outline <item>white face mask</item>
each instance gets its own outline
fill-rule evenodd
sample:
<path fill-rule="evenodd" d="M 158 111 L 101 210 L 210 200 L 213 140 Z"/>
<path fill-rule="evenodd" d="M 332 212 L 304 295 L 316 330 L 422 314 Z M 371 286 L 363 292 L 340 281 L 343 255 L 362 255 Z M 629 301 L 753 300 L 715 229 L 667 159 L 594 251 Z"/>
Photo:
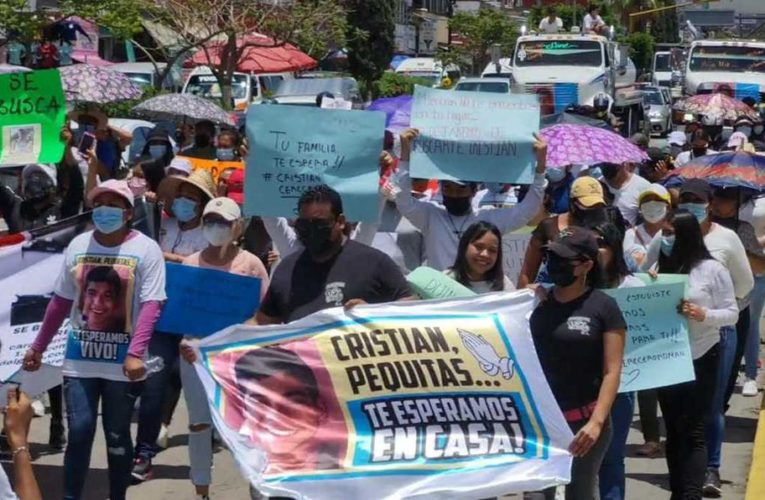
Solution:
<path fill-rule="evenodd" d="M 220 247 L 225 245 L 231 240 L 232 228 L 221 224 L 214 224 L 205 223 L 203 227 L 203 235 L 210 245 L 213 246 Z"/>
<path fill-rule="evenodd" d="M 643 203 L 640 208 L 641 213 L 646 222 L 651 223 L 657 223 L 663 220 L 667 216 L 668 207 L 666 203 L 658 201 L 648 201 L 650 202 Z"/>

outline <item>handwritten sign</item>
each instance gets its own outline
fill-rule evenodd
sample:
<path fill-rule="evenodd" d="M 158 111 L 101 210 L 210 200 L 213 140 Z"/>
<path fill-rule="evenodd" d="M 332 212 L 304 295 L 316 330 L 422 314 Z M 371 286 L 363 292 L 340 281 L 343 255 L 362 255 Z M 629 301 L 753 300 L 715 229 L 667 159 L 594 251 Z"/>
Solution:
<path fill-rule="evenodd" d="M 222 271 L 168 263 L 167 267 L 166 286 L 168 298 L 156 327 L 157 331 L 170 332 L 174 334 L 203 337 L 235 324 L 241 323 L 253 317 L 259 306 L 261 281 L 256 278 L 232 274 Z"/>
<path fill-rule="evenodd" d="M 695 376 L 692 361 L 686 319 L 678 313 L 677 307 L 684 295 L 685 285 L 681 277 L 665 276 L 662 281 L 642 287 L 604 290 L 617 301 L 627 323 L 627 332 L 620 388 L 618 392 L 629 392 L 672 385 L 693 380 Z"/>
<path fill-rule="evenodd" d="M 59 136 L 65 121 L 66 110 L 60 75 L 57 69 L 0 75 L 0 166 L 34 163 L 56 163 L 62 159 L 64 152 L 64 145 Z"/>
<path fill-rule="evenodd" d="M 503 235 L 502 239 L 503 253 L 503 272 L 513 283 L 517 283 L 522 267 L 526 252 L 530 242 L 532 228 L 524 228 L 515 232 Z"/>
<path fill-rule="evenodd" d="M 281 105 L 250 106 L 247 117 L 247 135 L 251 146 L 245 183 L 245 201 L 244 210 L 247 215 L 282 216 L 291 217 L 295 215 L 297 202 L 302 193 L 317 185 L 326 184 L 338 191 L 342 197 L 344 212 L 348 220 L 369 222 L 378 221 L 378 205 L 379 157 L 383 147 L 385 115 L 381 112 L 333 110 Z"/>
<path fill-rule="evenodd" d="M 415 294 L 424 299 L 441 299 L 476 296 L 474 292 L 448 276 L 441 272 L 426 266 L 422 266 L 414 270 L 407 276 L 407 280 L 412 288 Z"/>
<path fill-rule="evenodd" d="M 219 178 L 222 173 L 228 170 L 240 170 L 244 169 L 244 163 L 240 161 L 228 161 L 210 160 L 181 156 L 177 157 L 188 160 L 192 166 L 192 170 L 202 169 L 208 171 L 215 182 L 217 183 Z"/>
<path fill-rule="evenodd" d="M 540 106 L 537 96 L 474 92 L 462 92 L 433 89 L 417 86 L 415 91 L 411 117 L 411 126 L 420 130 L 420 135 L 413 147 L 411 161 L 412 177 L 473 181 L 517 183 L 532 183 L 535 164 L 533 149 L 533 133 L 539 129 Z"/>

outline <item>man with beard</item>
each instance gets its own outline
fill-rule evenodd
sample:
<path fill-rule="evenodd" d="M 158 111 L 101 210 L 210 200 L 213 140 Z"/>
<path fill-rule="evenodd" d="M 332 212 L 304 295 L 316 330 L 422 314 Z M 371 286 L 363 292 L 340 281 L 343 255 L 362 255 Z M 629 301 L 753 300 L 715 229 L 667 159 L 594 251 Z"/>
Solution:
<path fill-rule="evenodd" d="M 401 151 L 399 184 L 401 188 L 395 197 L 398 211 L 423 233 L 424 239 L 426 260 L 429 267 L 442 271 L 453 264 L 456 257 L 458 244 L 463 232 L 475 222 L 482 221 L 493 223 L 505 234 L 521 228 L 539 212 L 544 196 L 547 145 L 537 137 L 534 146 L 537 163 L 534 181 L 522 202 L 512 207 L 495 209 L 490 207 L 473 208 L 473 199 L 477 191 L 477 182 L 441 181 L 442 206 L 413 198 L 410 194 L 409 161 L 412 142 L 417 138 L 418 130 L 408 129 L 401 134 Z"/>

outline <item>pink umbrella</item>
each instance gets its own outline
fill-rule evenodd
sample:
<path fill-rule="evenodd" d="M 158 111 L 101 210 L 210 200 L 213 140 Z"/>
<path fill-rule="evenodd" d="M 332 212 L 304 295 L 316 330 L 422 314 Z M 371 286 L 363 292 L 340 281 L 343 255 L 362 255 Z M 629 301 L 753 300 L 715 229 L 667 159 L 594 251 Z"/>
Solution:
<path fill-rule="evenodd" d="M 237 71 L 248 73 L 270 73 L 299 71 L 313 68 L 317 66 L 317 61 L 290 44 L 285 44 L 277 46 L 273 39 L 259 34 L 253 34 L 237 41 L 237 47 L 242 47 L 243 44 L 250 44 L 243 50 L 236 67 Z M 213 42 L 204 49 L 197 51 L 191 59 L 192 65 L 219 65 L 222 46 L 222 42 Z"/>
<path fill-rule="evenodd" d="M 718 116 L 725 120 L 733 121 L 743 115 L 748 117 L 753 120 L 760 121 L 759 113 L 743 102 L 730 97 L 728 95 L 720 93 L 712 94 L 699 94 L 677 102 L 673 107 L 676 110 L 699 115 L 711 115 Z"/>
<path fill-rule="evenodd" d="M 648 159 L 647 154 L 624 138 L 612 131 L 585 125 L 559 124 L 542 129 L 539 133 L 548 144 L 547 161 L 548 167 L 561 167 L 569 165 L 592 165 L 600 163 L 610 163 L 641 162 Z"/>

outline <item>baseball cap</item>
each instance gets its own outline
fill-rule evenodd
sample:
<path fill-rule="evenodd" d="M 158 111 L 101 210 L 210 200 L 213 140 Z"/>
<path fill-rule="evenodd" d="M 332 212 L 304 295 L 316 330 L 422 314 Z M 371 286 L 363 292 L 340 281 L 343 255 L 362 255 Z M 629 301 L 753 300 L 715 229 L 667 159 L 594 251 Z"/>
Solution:
<path fill-rule="evenodd" d="M 680 131 L 675 131 L 670 134 L 668 140 L 668 144 L 672 145 L 683 146 L 686 144 L 686 137 L 684 133 Z"/>
<path fill-rule="evenodd" d="M 240 205 L 242 205 L 244 201 L 244 185 L 245 177 L 244 170 L 238 169 L 232 172 L 227 181 L 227 196 Z"/>
<path fill-rule="evenodd" d="M 127 182 L 123 180 L 110 179 L 102 183 L 90 191 L 87 198 L 89 205 L 93 205 L 95 198 L 104 193 L 108 192 L 117 194 L 127 200 L 131 207 L 134 206 L 134 196 Z"/>
<path fill-rule="evenodd" d="M 55 187 L 57 184 L 57 172 L 55 166 L 47 164 L 28 164 L 23 168 L 22 173 L 22 181 L 28 179 L 32 174 L 37 173 L 42 173 L 48 177 L 52 182 Z"/>
<path fill-rule="evenodd" d="M 170 169 L 187 174 L 187 176 L 190 175 L 193 169 L 191 162 L 185 158 L 179 158 L 177 157 L 173 159 L 165 169 L 167 173 Z"/>
<path fill-rule="evenodd" d="M 598 242 L 595 233 L 585 228 L 574 226 L 569 226 L 560 232 L 558 239 L 545 245 L 547 249 L 558 256 L 567 259 L 574 259 L 578 257 L 583 257 L 596 262 L 598 257 Z"/>
<path fill-rule="evenodd" d="M 602 184 L 592 177 L 584 176 L 576 179 L 571 186 L 570 197 L 586 207 L 591 207 L 600 204 L 605 204 Z"/>
<path fill-rule="evenodd" d="M 732 133 L 727 143 L 727 148 L 740 148 L 748 142 L 747 138 L 745 134 L 739 131 Z"/>
<path fill-rule="evenodd" d="M 710 186 L 704 179 L 689 179 L 682 184 L 680 188 L 680 197 L 686 194 L 692 194 L 707 202 L 709 201 L 712 191 Z"/>
<path fill-rule="evenodd" d="M 638 198 L 638 204 L 641 204 L 644 198 L 650 195 L 654 195 L 658 197 L 663 201 L 671 205 L 671 198 L 670 194 L 666 188 L 660 184 L 654 183 L 647 188 L 641 192 Z"/>
<path fill-rule="evenodd" d="M 630 137 L 629 141 L 633 144 L 641 148 L 647 148 L 649 145 L 649 138 L 645 134 L 641 133 L 635 133 Z"/>
<path fill-rule="evenodd" d="M 208 202 L 203 211 L 203 216 L 210 214 L 217 214 L 227 221 L 232 222 L 241 218 L 241 211 L 237 203 L 232 199 L 228 197 L 217 197 Z"/>

